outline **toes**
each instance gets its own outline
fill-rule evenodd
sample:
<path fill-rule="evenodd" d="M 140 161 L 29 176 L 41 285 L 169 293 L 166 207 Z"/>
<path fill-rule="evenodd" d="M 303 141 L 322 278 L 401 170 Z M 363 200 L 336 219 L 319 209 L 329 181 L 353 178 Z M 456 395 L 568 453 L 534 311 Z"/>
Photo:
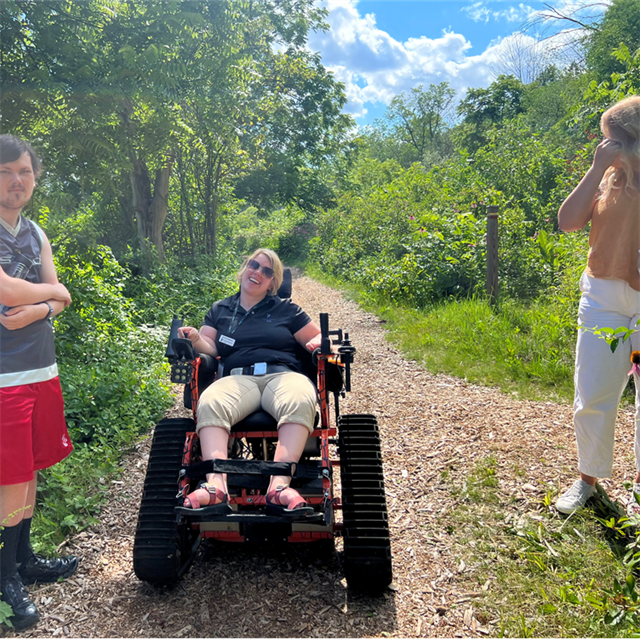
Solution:
<path fill-rule="evenodd" d="M 187 496 L 184 501 L 183 506 L 187 508 L 198 509 L 202 506 L 201 505 L 198 495 L 198 489 Z"/>

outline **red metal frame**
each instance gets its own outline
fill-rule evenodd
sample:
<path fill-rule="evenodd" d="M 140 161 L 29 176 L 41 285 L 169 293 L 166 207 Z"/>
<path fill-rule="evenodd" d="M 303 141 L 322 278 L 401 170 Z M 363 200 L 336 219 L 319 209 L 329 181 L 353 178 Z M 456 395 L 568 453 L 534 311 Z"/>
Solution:
<path fill-rule="evenodd" d="M 193 362 L 193 368 L 192 377 L 190 385 L 191 399 L 191 404 L 193 415 L 194 420 L 197 425 L 197 405 L 199 400 L 198 377 L 199 368 L 201 361 L 200 357 L 197 357 Z"/>
<path fill-rule="evenodd" d="M 326 380 L 326 362 L 343 366 L 336 354 L 327 355 L 317 354 L 318 378 L 318 390 L 321 427 L 313 430 L 310 436 L 320 438 L 321 468 L 329 469 L 333 466 L 339 466 L 340 461 L 329 457 L 329 438 L 337 435 L 337 429 L 331 425 L 329 402 Z M 333 522 L 333 531 L 295 531 L 288 537 L 288 541 L 294 543 L 305 543 L 332 538 L 342 527 L 341 523 Z M 342 510 L 341 500 L 332 496 L 330 476 L 322 474 L 323 496 L 305 498 L 309 504 L 322 505 L 328 498 L 334 510 Z M 246 488 L 239 497 L 229 497 L 230 504 L 241 506 L 258 506 L 266 504 L 266 496 L 259 491 L 248 493 Z M 193 372 L 190 386 L 191 400 L 194 420 L 197 424 L 197 404 L 199 399 L 198 382 L 198 373 L 201 360 L 197 357 L 193 362 Z M 235 531 L 201 531 L 201 536 L 228 542 L 244 542 L 246 537 Z M 189 432 L 186 436 L 182 464 L 187 467 L 191 464 L 193 449 L 198 438 L 197 433 Z M 231 438 L 278 438 L 278 431 L 246 431 L 229 433 Z M 186 495 L 191 481 L 185 477 L 180 480 L 179 489 L 181 495 Z M 193 529 L 199 528 L 199 523 L 192 523 Z"/>

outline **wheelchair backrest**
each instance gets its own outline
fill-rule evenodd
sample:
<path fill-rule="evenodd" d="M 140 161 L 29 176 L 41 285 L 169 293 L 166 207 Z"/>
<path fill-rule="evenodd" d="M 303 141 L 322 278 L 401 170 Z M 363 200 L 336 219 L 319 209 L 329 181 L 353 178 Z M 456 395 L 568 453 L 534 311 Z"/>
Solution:
<path fill-rule="evenodd" d="M 292 290 L 292 276 L 290 268 L 285 268 L 283 272 L 283 280 L 281 285 L 277 292 L 277 296 L 281 298 L 290 298 Z"/>

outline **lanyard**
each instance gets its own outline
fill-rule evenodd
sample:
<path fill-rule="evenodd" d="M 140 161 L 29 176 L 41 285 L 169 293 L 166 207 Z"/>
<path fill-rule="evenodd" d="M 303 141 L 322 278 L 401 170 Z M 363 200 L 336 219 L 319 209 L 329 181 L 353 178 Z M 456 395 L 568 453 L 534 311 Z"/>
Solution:
<path fill-rule="evenodd" d="M 263 303 L 267 302 L 267 297 L 261 301 L 250 310 L 246 312 L 235 326 L 232 326 L 236 318 L 237 312 L 239 308 L 240 302 L 240 297 L 238 297 L 232 317 L 229 326 L 228 330 L 229 334 L 233 334 L 243 322 L 246 317 L 257 310 Z"/>

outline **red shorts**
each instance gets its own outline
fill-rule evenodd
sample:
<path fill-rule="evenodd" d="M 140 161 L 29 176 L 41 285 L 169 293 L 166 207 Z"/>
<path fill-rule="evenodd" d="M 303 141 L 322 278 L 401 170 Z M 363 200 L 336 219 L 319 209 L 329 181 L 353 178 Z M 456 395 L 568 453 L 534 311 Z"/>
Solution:
<path fill-rule="evenodd" d="M 58 377 L 44 382 L 0 388 L 0 485 L 8 485 L 29 482 L 34 478 L 34 472 L 54 465 L 70 454 L 73 448 L 71 444 L 64 417 L 64 404 L 59 379 Z"/>

